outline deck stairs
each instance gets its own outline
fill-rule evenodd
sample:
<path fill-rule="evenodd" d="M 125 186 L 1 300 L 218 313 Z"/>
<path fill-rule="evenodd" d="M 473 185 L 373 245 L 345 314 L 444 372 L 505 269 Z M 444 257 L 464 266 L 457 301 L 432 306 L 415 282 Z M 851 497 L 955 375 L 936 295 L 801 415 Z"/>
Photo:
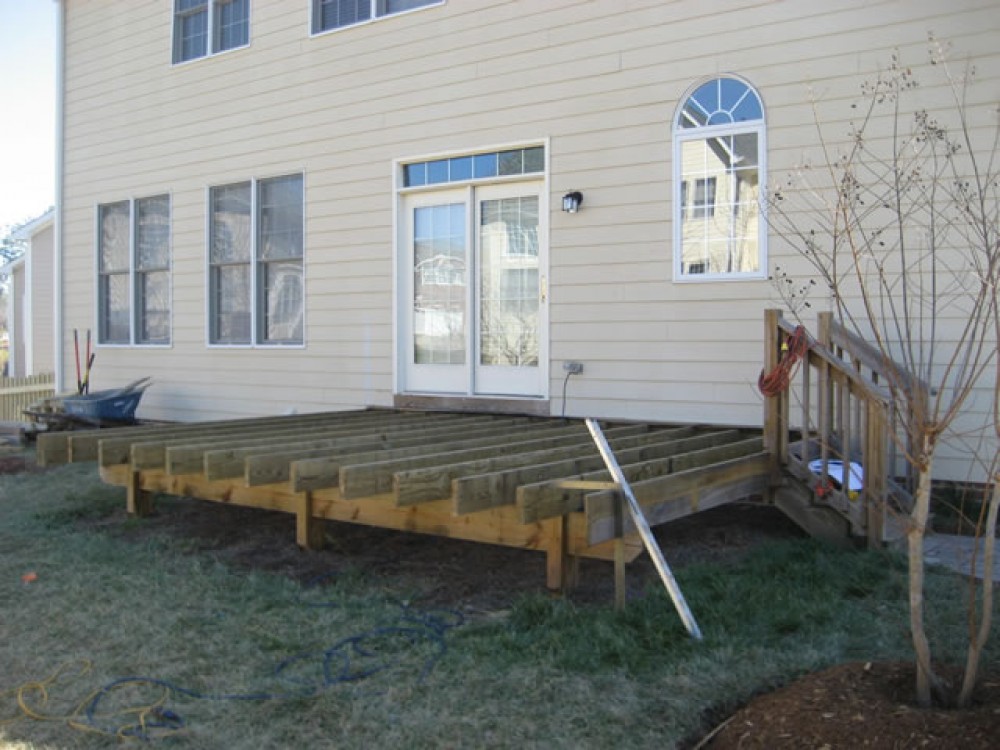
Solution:
<path fill-rule="evenodd" d="M 872 547 L 895 543 L 905 534 L 907 517 L 912 508 L 914 479 L 904 456 L 910 449 L 909 418 L 894 395 L 901 388 L 926 388 L 924 384 L 911 382 L 894 363 L 886 362 L 879 352 L 835 321 L 830 313 L 820 313 L 816 337 L 783 318 L 780 311 L 768 310 L 765 315 L 765 374 L 785 370 L 784 386 L 765 393 L 764 437 L 772 464 L 768 498 L 809 533 L 834 542 L 862 538 Z"/>

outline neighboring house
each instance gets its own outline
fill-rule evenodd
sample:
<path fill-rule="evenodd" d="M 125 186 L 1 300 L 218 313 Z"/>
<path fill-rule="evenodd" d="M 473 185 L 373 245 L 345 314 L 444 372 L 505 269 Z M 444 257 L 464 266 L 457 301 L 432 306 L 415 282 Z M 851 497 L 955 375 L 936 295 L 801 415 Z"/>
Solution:
<path fill-rule="evenodd" d="M 5 266 L 3 270 L 10 275 L 10 289 L 7 316 L 10 339 L 7 372 L 12 378 L 53 372 L 55 367 L 54 284 L 54 208 L 44 214 L 13 231 L 12 238 L 26 243 L 25 253 Z"/>
<path fill-rule="evenodd" d="M 775 267 L 802 269 L 793 251 L 770 238 L 759 205 L 768 181 L 792 169 L 815 142 L 808 85 L 846 128 L 862 77 L 884 65 L 895 47 L 908 64 L 924 64 L 929 30 L 973 57 L 983 79 L 1000 78 L 1000 8 L 995 0 L 893 0 L 677 2 L 658 0 L 159 0 L 143 3 L 61 0 L 61 12 L 60 377 L 71 377 L 73 328 L 96 330 L 95 389 L 153 375 L 141 415 L 186 420 L 391 405 L 755 425 L 763 418 L 756 382 L 763 362 L 763 310 L 780 304 L 769 278 Z M 940 462 L 942 476 L 964 477 L 968 463 L 958 448 Z M 562 211 L 563 195 L 582 193 L 579 211 Z M 565 381 L 567 361 L 583 362 L 583 372 Z M 929 91 L 928 107 L 947 102 L 942 92 Z"/>

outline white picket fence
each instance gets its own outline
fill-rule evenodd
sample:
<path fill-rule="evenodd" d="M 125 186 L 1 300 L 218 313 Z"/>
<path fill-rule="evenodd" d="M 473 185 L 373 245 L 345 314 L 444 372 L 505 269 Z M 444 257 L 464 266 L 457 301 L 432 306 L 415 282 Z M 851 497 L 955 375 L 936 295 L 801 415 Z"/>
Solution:
<path fill-rule="evenodd" d="M 54 374 L 49 373 L 24 377 L 0 378 L 0 421 L 26 421 L 22 411 L 41 399 L 54 396 Z"/>

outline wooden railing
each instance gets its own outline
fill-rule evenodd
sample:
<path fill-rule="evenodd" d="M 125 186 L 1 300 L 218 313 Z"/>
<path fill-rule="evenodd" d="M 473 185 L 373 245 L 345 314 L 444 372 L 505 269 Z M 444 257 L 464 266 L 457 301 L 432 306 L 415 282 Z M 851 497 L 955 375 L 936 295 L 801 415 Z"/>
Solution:
<path fill-rule="evenodd" d="M 23 411 L 36 401 L 54 395 L 54 377 L 53 373 L 48 373 L 24 377 L 10 378 L 0 378 L 0 421 L 24 421 Z"/>
<path fill-rule="evenodd" d="M 890 511 L 908 511 L 910 501 L 905 454 L 908 431 L 893 407 L 892 391 L 903 383 L 903 373 L 871 346 L 836 322 L 830 313 L 820 313 L 818 337 L 807 336 L 809 344 L 786 389 L 765 397 L 765 441 L 771 456 L 772 486 L 779 486 L 786 471 L 813 488 L 817 501 L 831 506 L 848 518 L 855 534 L 867 536 L 870 544 L 881 544 L 886 537 L 886 522 Z M 773 372 L 788 354 L 798 327 L 783 318 L 779 310 L 765 311 L 765 372 Z"/>

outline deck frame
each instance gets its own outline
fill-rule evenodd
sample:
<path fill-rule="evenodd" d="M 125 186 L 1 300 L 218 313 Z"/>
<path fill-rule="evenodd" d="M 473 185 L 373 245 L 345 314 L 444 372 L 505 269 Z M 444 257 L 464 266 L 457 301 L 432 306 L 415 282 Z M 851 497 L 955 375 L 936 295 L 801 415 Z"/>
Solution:
<path fill-rule="evenodd" d="M 159 493 L 290 513 L 296 517 L 296 542 L 305 549 L 318 549 L 337 527 L 329 522 L 345 522 L 543 552 L 546 556 L 546 584 L 553 589 L 570 590 L 577 580 L 579 558 L 614 561 L 617 596 L 623 597 L 625 566 L 642 552 L 642 543 L 622 515 L 621 502 L 582 421 L 505 415 L 471 415 L 370 410 L 320 415 L 46 435 L 39 445 L 40 462 L 47 465 L 72 460 L 97 460 L 103 481 L 126 488 L 128 514 L 141 517 L 153 511 L 153 497 Z M 622 422 L 604 425 L 608 439 L 621 458 L 622 468 L 655 523 L 686 515 L 758 491 L 767 474 L 767 463 L 759 458 L 760 437 L 744 430 Z M 717 476 L 712 464 L 738 461 Z M 277 479 L 261 484 L 261 476 Z M 691 501 L 693 491 L 704 500 Z"/>

